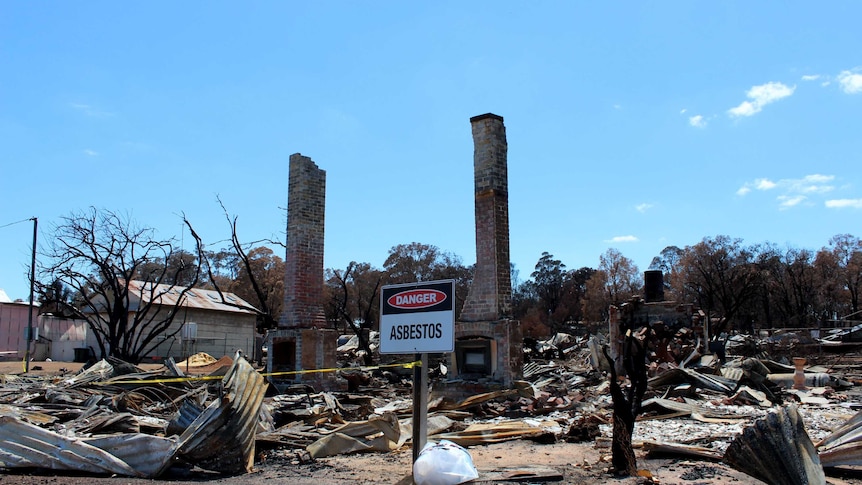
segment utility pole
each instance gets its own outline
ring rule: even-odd
[[[33,339],[33,323],[34,301],[35,273],[36,254],[37,232],[38,218],[32,217],[33,225],[32,256],[31,262],[30,279],[29,313],[28,318],[27,347],[25,353],[25,373],[29,372],[31,346]]]

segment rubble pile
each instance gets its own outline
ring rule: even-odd
[[[263,397],[267,386],[262,376],[238,353],[229,368],[207,379],[191,380],[184,378],[175,366],[167,366],[164,372],[146,372],[120,360],[103,360],[71,377],[41,378],[3,376],[0,400],[4,412],[0,422],[0,460],[5,468],[35,468],[150,478],[160,476],[172,467],[194,467],[229,474],[248,472],[253,469],[255,437]]]
[[[147,372],[121,361],[104,360],[72,376],[42,377],[3,375],[0,396],[0,462],[5,469],[34,468],[155,478],[174,468],[211,470],[226,474],[251,472],[255,459],[294,457],[292,462],[299,465],[334,455],[362,452],[389,452],[412,444],[412,384],[408,373],[399,373],[386,366],[345,368],[338,372],[346,390],[325,393],[304,385],[292,385],[279,394],[269,394],[265,378],[238,353],[233,359],[206,359],[208,374],[196,373],[194,364],[169,362],[162,370]],[[747,454],[779,442],[776,437],[790,435],[810,440],[810,446],[795,438],[791,447],[776,449],[777,470],[807,469],[814,484],[821,470],[862,464],[862,417],[855,414],[862,405],[857,391],[862,365],[848,355],[808,357],[819,364],[801,368],[784,357],[774,358],[760,350],[736,356],[731,350],[723,361],[716,355],[699,355],[694,335],[674,335],[680,363],[651,353],[649,387],[634,434],[634,443],[648,457],[668,454],[695,460],[723,461],[746,472]],[[612,407],[599,339],[561,334],[529,346],[522,379],[511,388],[476,394],[457,402],[433,394],[435,381],[447,378],[445,361],[433,365],[427,427],[429,440],[447,440],[465,447],[521,439],[542,443],[589,442],[610,454]],[[345,362],[364,358],[353,345],[347,345],[338,359]]]

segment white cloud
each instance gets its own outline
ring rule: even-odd
[[[95,151],[90,149],[86,149],[82,152],[86,155],[91,156],[98,156],[98,152]]]
[[[741,187],[736,191],[737,195],[743,196],[749,193],[753,190],[758,190],[763,191],[770,190],[778,186],[778,184],[768,179],[764,178],[759,178],[761,179],[756,179],[752,182],[747,182]]]
[[[759,178],[751,182],[747,182],[736,192],[742,194],[748,193],[752,190],[766,191],[778,188],[787,192],[800,193],[824,193],[834,190],[835,186],[828,184],[836,178],[832,175],[812,174],[799,179],[782,179],[775,181],[765,178]]]
[[[798,179],[780,179],[776,181],[765,178],[760,178],[746,183],[735,192],[739,196],[744,196],[753,191],[768,191],[772,190],[780,192],[776,197],[780,209],[785,210],[796,206],[807,200],[809,196],[824,194],[835,190],[833,183],[836,176],[820,174],[810,174]]]
[[[689,118],[689,124],[694,127],[701,128],[705,128],[707,124],[707,122],[702,115],[697,115]]]
[[[790,196],[786,195],[776,197],[779,202],[779,210],[786,210],[793,207],[806,200],[806,196],[800,195]]]
[[[747,96],[755,100],[756,104],[763,105],[770,103],[792,95],[795,90],[795,87],[789,87],[781,83],[775,82],[771,82],[761,85],[752,87],[747,93]]]
[[[759,179],[755,180],[755,187],[759,190],[769,190],[774,188],[778,185],[776,183],[764,178],[765,179]]]
[[[803,75],[801,79],[804,81],[814,81],[820,79],[821,76],[819,75]]]
[[[730,115],[738,117],[741,116],[751,116],[755,114],[761,110],[761,108],[757,107],[752,103],[747,101],[744,101],[738,106],[729,110],[728,111]]]
[[[843,91],[848,94],[856,94],[862,92],[862,74],[858,73],[858,68],[852,71],[848,70],[843,71],[838,75],[837,79]]]
[[[802,180],[815,183],[821,183],[830,182],[834,180],[835,176],[831,175],[816,174],[812,174],[804,177]]]
[[[653,204],[646,203],[643,203],[636,205],[635,208],[638,212],[643,213],[644,213],[649,209],[653,207]]]
[[[862,199],[834,199],[825,201],[825,206],[828,208],[833,208],[838,209],[847,208],[862,209]]]
[[[825,193],[834,190],[834,185],[827,185],[833,181],[835,177],[830,175],[812,174],[797,180],[791,179],[787,179],[783,182],[786,182],[791,190],[801,193]]]
[[[616,236],[610,239],[605,241],[609,243],[622,243],[633,242],[637,242],[640,240],[636,236],[630,235],[624,236]]]
[[[680,114],[685,114],[687,111],[687,109],[683,108],[680,112]]]
[[[746,96],[751,100],[744,101],[736,107],[728,110],[729,114],[734,117],[751,116],[761,111],[763,107],[771,103],[792,95],[796,88],[787,86],[779,82],[770,82],[765,84],[754,86],[746,92]]]

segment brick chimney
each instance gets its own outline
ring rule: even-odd
[[[470,118],[474,146],[475,225],[476,235],[476,262],[473,281],[459,320],[467,322],[484,321],[495,321],[510,316],[512,295],[510,269],[508,205],[507,147],[506,133],[502,117],[489,113]]]
[[[326,328],[326,321],[322,303],[324,262],[325,171],[318,168],[310,158],[297,153],[290,156],[289,171],[287,222],[287,244],[285,264],[284,295],[283,313],[278,328]]]

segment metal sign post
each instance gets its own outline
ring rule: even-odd
[[[422,354],[416,354],[415,359],[422,364],[414,368],[413,380],[414,384],[413,395],[413,403],[414,403],[412,416],[413,422],[413,443],[412,458],[414,463],[418,459],[419,455],[427,440],[427,397],[428,373],[427,369],[428,361],[428,355],[424,353]]]
[[[454,348],[454,280],[441,280],[403,285],[390,285],[381,287],[380,336],[380,345],[379,350],[381,354],[413,354],[420,365],[414,367],[413,384],[413,461],[415,462],[427,439],[428,367],[428,353],[439,353],[452,352]]]

